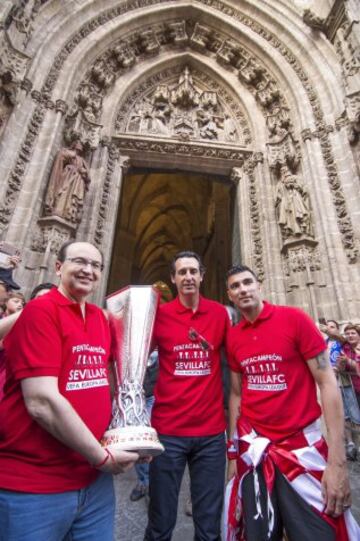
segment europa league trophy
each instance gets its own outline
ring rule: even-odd
[[[138,452],[141,455],[149,455],[156,456],[165,450],[159,441],[155,430],[150,425],[150,420],[146,409],[143,385],[149,354],[158,300],[158,294],[152,286],[130,286],[108,297],[106,302],[107,308],[110,313],[110,324],[112,332],[115,373],[115,395],[113,403],[112,420],[101,441],[103,446]]]

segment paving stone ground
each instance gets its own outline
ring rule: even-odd
[[[130,502],[129,497],[130,493],[136,482],[136,476],[134,470],[131,471],[121,476],[117,476],[115,484],[116,488],[117,498],[116,531],[116,541],[143,541],[143,537],[146,524],[146,503],[143,498],[137,502]],[[178,518],[172,541],[192,541],[193,537],[193,530],[192,519],[186,516],[184,512],[186,499],[189,493],[189,480],[187,475],[185,475],[180,495]],[[352,488],[353,504],[352,510],[356,519],[360,524],[360,461],[348,463],[350,475],[350,480]]]

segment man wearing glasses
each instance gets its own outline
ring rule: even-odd
[[[222,305],[201,296],[199,292],[205,270],[197,253],[187,251],[176,254],[171,265],[171,279],[177,290],[178,295],[176,299],[159,307],[154,332],[154,346],[157,345],[159,353],[159,373],[155,391],[155,402],[152,413],[152,424],[158,432],[166,451],[150,463],[150,491],[149,520],[145,535],[145,541],[170,541],[176,521],[179,491],[186,463],[190,473],[192,508],[196,541],[220,541],[220,521],[223,499],[225,467],[225,441],[224,436],[225,424],[221,373],[220,350],[230,323],[226,310]]]
[[[56,264],[56,272],[60,280],[59,287],[28,303],[19,319],[5,340],[7,375],[4,398],[0,405],[0,540],[48,541],[65,539],[95,541],[99,539],[113,541],[114,494],[111,475],[124,471],[133,465],[139,457],[135,454],[101,447],[99,441],[109,424],[111,412],[111,401],[108,376],[110,337],[108,323],[101,309],[85,301],[99,281],[103,267],[102,254],[91,243],[70,241],[60,248]]]

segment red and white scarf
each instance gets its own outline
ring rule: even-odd
[[[233,439],[237,457],[237,474],[227,485],[225,495],[224,526],[223,537],[224,541],[246,541],[242,511],[242,482],[246,474],[253,471],[257,514],[253,517],[262,516],[260,501],[260,491],[256,468],[261,462],[267,490],[267,507],[269,538],[274,526],[274,512],[271,502],[271,498],[275,477],[275,465],[286,478],[295,491],[335,530],[337,541],[360,541],[360,529],[349,510],[345,511],[339,518],[333,518],[325,513],[321,490],[321,481],[323,472],[326,466],[327,450],[327,445],[320,431],[320,421],[316,421],[302,430],[286,439],[279,442],[272,442],[267,438],[258,435],[247,420],[239,419],[237,429]]]

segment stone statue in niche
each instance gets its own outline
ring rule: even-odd
[[[14,71],[10,68],[9,69],[5,68],[3,72],[0,65],[0,135],[4,131],[5,127],[13,109],[17,102],[17,98],[19,85],[16,79],[16,75]]]
[[[168,124],[168,120],[170,112],[170,108],[168,105],[164,105],[164,107],[160,107],[158,106],[154,109],[152,117],[150,133],[155,133],[160,135],[164,135],[169,136],[169,130],[167,126]]]
[[[26,48],[33,31],[33,24],[35,19],[42,4],[43,4],[48,0],[15,0],[11,3],[13,4],[5,20],[5,29],[9,31],[13,25],[22,36],[24,38],[14,45],[22,45]]]
[[[54,161],[44,205],[44,216],[57,216],[73,224],[78,224],[81,219],[85,194],[90,183],[90,179],[88,166],[85,160],[82,156],[83,151],[83,147],[80,141],[74,141],[70,148],[61,148]]]
[[[0,137],[1,135],[5,129],[7,123],[12,111],[13,105],[8,98],[5,93],[0,88]]]
[[[302,236],[312,236],[309,197],[306,189],[299,183],[296,175],[292,174],[290,170],[284,165],[280,171],[280,177],[277,184],[276,189],[275,203],[277,215],[277,220],[282,232],[284,239],[289,239]]]
[[[161,135],[169,135],[169,131],[168,126],[169,122],[172,112],[172,106],[169,100],[169,91],[167,87],[160,84],[153,96],[152,103],[153,108],[150,114],[151,118],[151,125],[150,132],[155,133]]]
[[[236,140],[237,133],[236,126],[233,120],[229,115],[225,115],[224,126],[224,136],[225,140],[231,142],[235,142]]]
[[[206,109],[197,109],[197,121],[199,128],[200,137],[204,139],[215,140],[213,139],[218,139],[218,129],[212,112]]]

